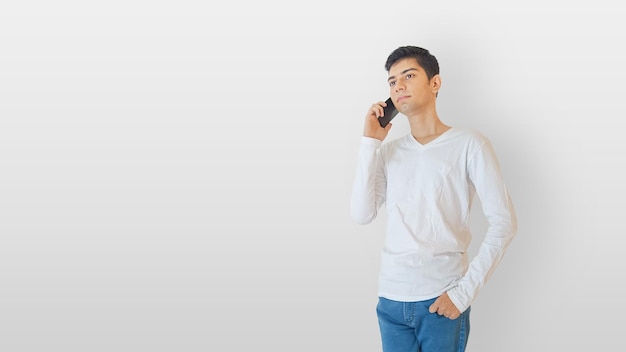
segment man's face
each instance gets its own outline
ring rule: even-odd
[[[390,88],[390,95],[397,109],[402,113],[406,115],[413,112],[417,112],[434,103],[440,84],[438,74],[429,81],[425,71],[414,58],[406,58],[398,61],[390,68],[388,81]]]

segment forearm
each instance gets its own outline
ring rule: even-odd
[[[369,223],[375,219],[377,215],[377,211],[384,201],[384,181],[381,176],[380,167],[376,151],[380,147],[381,143],[379,140],[366,137],[362,137],[361,145],[359,149],[357,164],[351,198],[351,215],[354,221],[360,224],[365,224]]]
[[[461,311],[465,310],[476,297],[479,291],[491,276],[500,262],[507,248],[517,233],[517,217],[511,199],[504,182],[497,159],[490,143],[481,146],[468,165],[470,177],[482,205],[482,209],[488,224],[488,228],[477,254],[472,260],[466,272],[456,287],[449,292],[450,298]]]
[[[487,282],[501,261],[508,247],[515,235],[517,230],[514,214],[508,224],[490,225],[488,230],[476,256],[471,261],[468,269],[462,278],[456,286],[448,292],[450,298],[457,308],[462,312],[468,308],[477,296],[480,290]]]

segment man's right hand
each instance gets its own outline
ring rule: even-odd
[[[368,111],[366,118],[363,136],[373,138],[383,141],[386,137],[392,125],[390,122],[385,128],[381,127],[378,118],[379,116],[383,116],[384,113],[383,108],[386,107],[386,103],[382,101],[373,104]]]

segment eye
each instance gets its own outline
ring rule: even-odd
[[[389,81],[389,86],[394,86],[396,83],[396,81],[391,81],[390,83]]]
[[[404,77],[407,79],[410,79],[414,77],[414,74],[408,74]]]

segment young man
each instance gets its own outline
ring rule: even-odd
[[[382,128],[377,118],[383,115],[384,102],[375,103],[368,110],[358,156],[358,164],[351,199],[351,215],[359,225],[374,221],[380,208],[384,203],[387,216],[386,234],[379,275],[379,301],[376,307],[384,352],[457,352],[465,350],[468,338],[470,305],[495,269],[517,231],[515,212],[504,182],[492,144],[480,132],[448,126],[439,119],[436,108],[436,98],[441,85],[438,61],[427,49],[411,46],[397,48],[390,54],[385,65],[393,105],[409,120],[410,134],[383,144],[392,124]],[[471,205],[475,194],[480,200],[489,227],[477,254],[470,262],[467,253],[471,238],[469,222]]]

